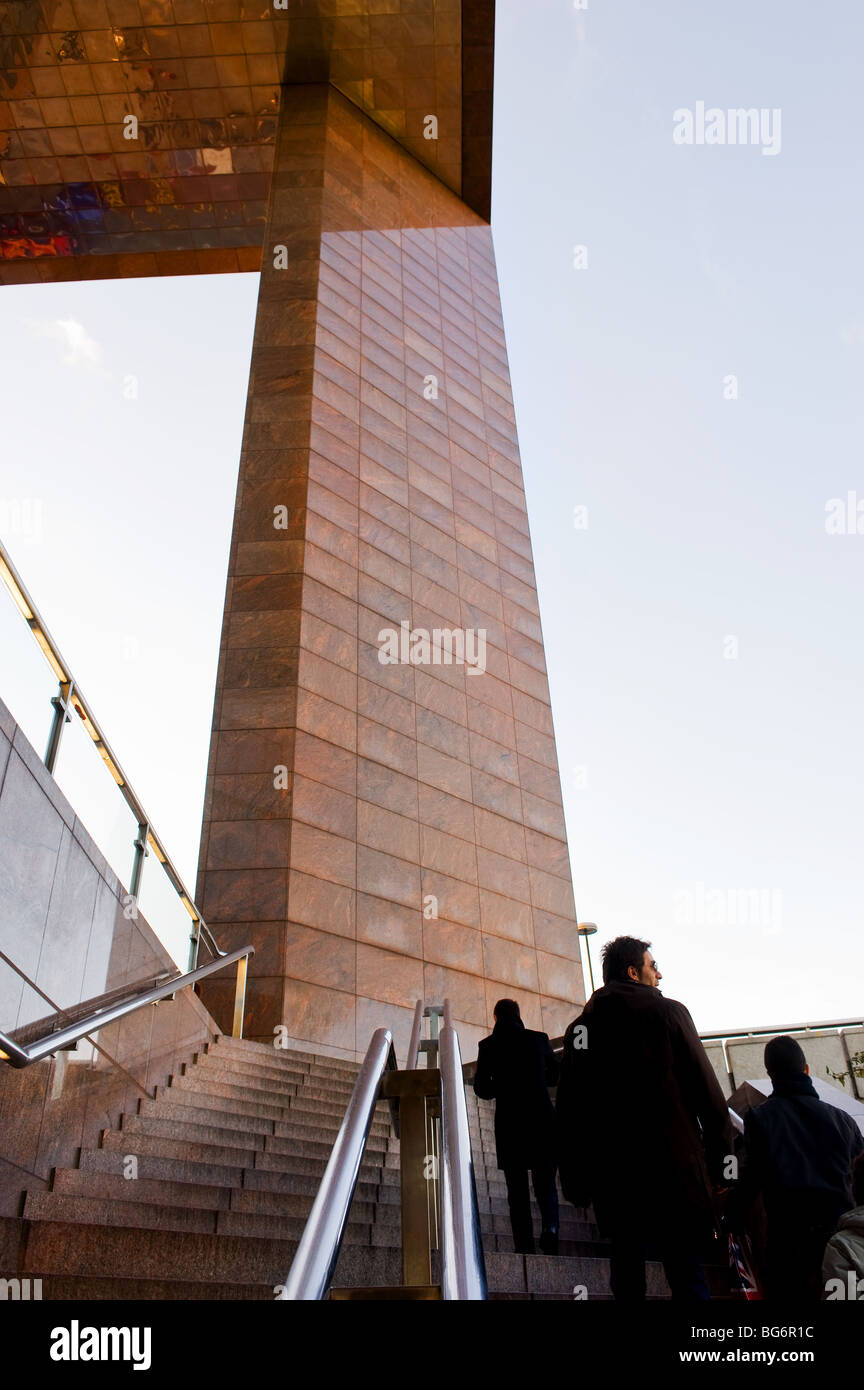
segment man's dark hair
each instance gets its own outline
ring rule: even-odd
[[[864,1205],[864,1149],[854,1161],[852,1167],[852,1187],[853,1199],[856,1206],[860,1206]]]
[[[515,1000],[509,999],[501,999],[495,1004],[494,1011],[495,1018],[498,1022],[507,1023],[517,1022],[521,1020],[521,1015],[519,1005]]]
[[[799,1043],[787,1034],[772,1038],[767,1044],[764,1053],[764,1063],[767,1072],[772,1081],[788,1079],[804,1073],[807,1064],[805,1055]]]
[[[629,981],[628,967],[632,966],[639,970],[643,967],[645,953],[650,947],[650,943],[630,936],[621,936],[605,944],[602,950],[602,969],[604,985],[619,981]]]

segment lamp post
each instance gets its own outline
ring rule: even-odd
[[[587,955],[592,995],[595,988],[594,984],[590,950],[590,944],[588,939],[591,935],[596,933],[598,929],[596,924],[588,922],[579,924],[577,928],[579,936],[585,938],[585,943]]]

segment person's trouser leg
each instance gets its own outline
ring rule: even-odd
[[[610,1231],[610,1285],[613,1296],[617,1302],[640,1302],[646,1300],[645,1249],[644,1235],[641,1230],[623,1226]]]
[[[833,1227],[802,1219],[792,1230],[783,1229],[779,1232],[769,1225],[764,1283],[765,1300],[781,1302],[820,1302],[823,1291],[821,1268],[825,1246],[833,1231]]]
[[[662,1244],[662,1263],[673,1301],[683,1303],[698,1303],[709,1301],[711,1297],[710,1288],[699,1254],[687,1244],[678,1240],[670,1242],[665,1240]]]
[[[542,1228],[540,1242],[543,1252],[549,1254],[558,1254],[559,1203],[556,1185],[556,1165],[550,1162],[533,1168],[531,1172],[534,1194],[540,1211]]]
[[[527,1169],[519,1167],[507,1167],[503,1170],[507,1188],[509,1211],[515,1251],[519,1253],[534,1253],[533,1227]]]

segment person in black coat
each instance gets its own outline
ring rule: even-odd
[[[535,1253],[528,1176],[530,1170],[535,1196],[541,1215],[540,1249],[547,1254],[557,1254],[559,1213],[556,1187],[555,1116],[548,1088],[557,1081],[558,1066],[547,1034],[525,1029],[516,1000],[502,999],[495,1005],[493,1034],[479,1043],[473,1090],[480,1099],[495,1100],[495,1134],[498,1167],[504,1171],[515,1251],[519,1253]]]
[[[711,1297],[700,1259],[705,1248],[716,1248],[715,1190],[723,1186],[725,1159],[732,1154],[732,1134],[726,1102],[687,1008],[682,1003],[664,998],[658,987],[661,976],[646,941],[622,936],[603,947],[603,987],[597,990],[565,1034],[557,1101],[560,1177],[565,1197],[578,1208],[592,1205],[600,1232],[610,1240],[611,1289],[617,1301],[638,1301],[646,1299],[646,1249],[657,1246],[674,1299],[687,1302],[706,1300]]]
[[[825,1247],[841,1216],[854,1206],[850,1172],[854,1161],[864,1148],[864,1139],[852,1115],[820,1100],[811,1081],[803,1050],[795,1039],[784,1035],[771,1038],[764,1051],[765,1068],[773,1084],[773,1094],[762,1104],[748,1111],[744,1120],[745,1160],[735,1200],[742,1205],[757,1192],[762,1192],[767,1220],[764,1290],[766,1299],[819,1301],[822,1296],[821,1266]]]

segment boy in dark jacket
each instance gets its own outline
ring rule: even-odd
[[[821,1272],[823,1253],[840,1217],[854,1205],[851,1183],[852,1163],[864,1147],[864,1138],[850,1114],[820,1100],[810,1078],[805,1056],[797,1040],[785,1035],[770,1039],[764,1051],[765,1068],[773,1084],[772,1096],[745,1116],[746,1167],[742,1173],[739,1198],[761,1190],[767,1218],[766,1259],[764,1286],[766,1299],[819,1301],[823,1291]]]

